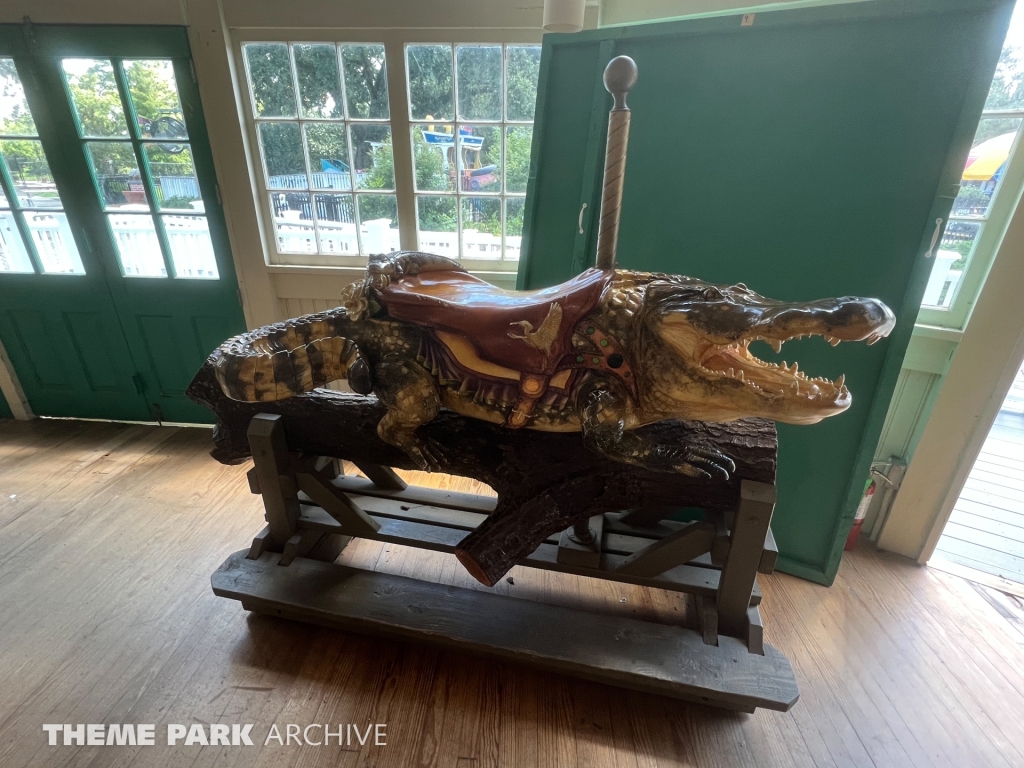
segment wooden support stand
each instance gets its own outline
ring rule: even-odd
[[[691,594],[697,623],[686,627],[618,617],[346,567],[333,562],[351,536],[454,553],[497,507],[494,498],[408,486],[388,467],[363,461],[356,462],[368,479],[336,474],[337,462],[288,447],[282,416],[262,413],[253,417],[247,432],[254,465],[248,476],[250,489],[263,496],[267,525],[248,550],[234,553],[211,578],[215,594],[239,600],[247,610],[364,632],[416,639],[509,658],[601,682],[747,712],[759,707],[786,711],[797,701],[798,691],[791,666],[783,654],[763,643],[756,574],[771,571],[777,554],[769,527],[776,494],[773,484],[743,478],[731,491],[733,504],[711,504],[704,520],[687,523],[659,519],[647,509],[594,514],[547,538],[517,564]]]

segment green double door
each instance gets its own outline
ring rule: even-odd
[[[0,337],[33,411],[38,415],[182,422],[210,421],[209,413],[183,396],[187,385],[210,351],[226,338],[245,329],[242,311],[185,29],[0,25]]]

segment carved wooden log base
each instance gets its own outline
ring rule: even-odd
[[[736,508],[742,479],[771,484],[775,480],[777,436],[773,422],[752,418],[726,424],[677,421],[658,423],[639,431],[657,443],[674,444],[695,440],[713,444],[732,458],[738,469],[728,482],[698,480],[680,475],[654,472],[609,460],[584,448],[580,435],[507,429],[445,411],[419,431],[443,447],[442,468],[446,473],[473,478],[489,485],[499,495],[495,511],[460,544],[455,554],[475,579],[493,586],[515,563],[533,552],[546,539],[596,514],[634,509],[648,510],[693,507],[722,511]],[[231,400],[222,393],[208,362],[189,386],[188,396],[210,408],[216,416],[213,457],[226,464],[238,463],[251,456],[247,433],[253,417],[258,413],[282,414],[288,449],[313,456],[329,456],[369,465],[415,470],[415,466],[402,451],[381,441],[375,429],[385,410],[376,398],[322,389],[278,402],[248,403]]]

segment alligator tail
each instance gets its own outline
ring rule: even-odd
[[[353,320],[345,306],[328,311],[304,316],[251,331],[232,338],[223,343],[215,354],[215,370],[217,379],[224,393],[231,399],[249,402],[262,402],[283,400],[340,379],[349,379],[353,389],[360,392],[369,391],[369,367],[354,341],[347,337],[353,329]]]

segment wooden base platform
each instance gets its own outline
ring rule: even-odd
[[[601,614],[464,589],[298,557],[286,567],[279,565],[280,555],[268,552],[253,560],[243,550],[232,554],[211,578],[214,594],[238,600],[250,611],[366,633],[426,641],[463,650],[485,653],[604,683],[750,713],[758,707],[787,711],[800,695],[789,660],[770,645],[764,645],[764,654],[750,653],[744,641],[721,635],[717,646],[705,644],[700,634],[691,629]]]

